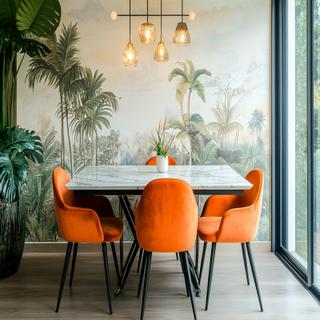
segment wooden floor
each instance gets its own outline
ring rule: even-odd
[[[55,313],[55,309],[64,257],[65,244],[54,244],[51,250],[43,250],[44,246],[26,248],[18,273],[14,276],[0,281],[0,319],[140,319],[141,298],[136,298],[138,279],[135,263],[124,290],[117,296],[112,296],[114,313],[111,317],[108,313],[108,307],[102,256],[99,246],[79,248],[73,287],[65,286],[59,313]],[[252,244],[264,307],[264,313],[260,312],[254,284],[247,286],[245,276],[240,245],[218,245],[209,310],[204,312],[208,266],[207,262],[204,273],[201,298],[196,298],[196,304],[198,319],[268,319],[272,320],[287,319],[293,320],[320,319],[320,307],[315,301],[268,249],[268,245],[260,245]],[[190,301],[185,294],[184,281],[179,262],[175,260],[175,254],[153,254],[148,297],[144,319],[158,320],[163,319],[193,319]],[[111,250],[108,244],[108,252],[112,283],[112,292],[116,290],[116,276],[111,256]],[[53,251],[48,254],[42,251]],[[39,251],[33,254],[29,251]],[[84,252],[89,248],[91,252]]]

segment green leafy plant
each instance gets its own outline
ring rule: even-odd
[[[18,200],[28,176],[28,163],[26,159],[36,163],[43,163],[43,148],[39,137],[32,131],[17,127],[13,127],[13,108],[16,82],[19,71],[26,54],[32,57],[39,56],[43,56],[51,52],[49,48],[44,44],[35,39],[51,35],[57,28],[60,22],[61,14],[61,8],[58,0],[0,0],[0,65],[1,63],[0,91],[1,96],[0,103],[0,197],[9,202],[13,202]],[[15,66],[16,56],[20,53],[23,55],[17,68]]]
[[[166,117],[162,128],[161,125],[161,120],[159,123],[159,127],[157,131],[156,130],[157,140],[154,135],[155,134],[152,134],[151,141],[152,145],[158,156],[160,156],[167,157],[167,153],[171,146],[174,139],[174,132],[172,132],[171,136],[167,143],[165,143],[165,130],[167,121],[167,117]]]
[[[37,56],[43,56],[51,52],[47,46],[32,37],[46,37],[52,34],[57,28],[60,22],[61,14],[61,8],[58,0],[0,0],[0,59],[1,67],[0,90],[1,94],[0,105],[0,132],[7,126],[13,127],[13,108],[16,80],[23,61],[26,54],[32,57]],[[18,67],[15,67],[15,59],[18,53],[23,54]]]
[[[26,158],[34,162],[40,163],[43,162],[43,147],[39,136],[35,135],[34,131],[30,131],[17,127],[10,128],[6,127],[0,134],[0,194],[2,198],[11,203],[18,200],[28,176],[28,163]]]

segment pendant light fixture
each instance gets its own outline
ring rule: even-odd
[[[154,60],[158,62],[165,62],[169,60],[169,56],[165,43],[163,42],[162,33],[162,0],[160,0],[161,13],[160,18],[160,33],[161,31],[160,37],[160,41],[157,46],[154,53]]]
[[[138,62],[138,54],[134,46],[133,42],[131,42],[131,0],[129,0],[129,41],[123,53],[122,59],[125,66],[137,66]]]
[[[155,42],[156,34],[156,29],[155,25],[149,22],[148,19],[149,16],[148,11],[148,0],[147,1],[147,22],[143,23],[139,26],[139,33],[140,43],[143,44],[152,44]]]
[[[129,14],[119,14],[115,11],[111,11],[111,19],[115,20],[119,17],[129,17],[129,41],[123,53],[122,59],[125,66],[137,66],[138,62],[138,54],[131,39],[132,35],[131,29],[131,17],[147,17],[147,22],[143,23],[139,26],[139,38],[141,44],[151,44],[155,43],[156,29],[154,25],[148,21],[149,15],[149,5],[148,0],[147,1],[147,13],[141,14],[142,13],[131,14],[131,0],[129,0]],[[186,23],[183,22],[183,18],[188,16],[192,22],[195,18],[195,13],[191,12],[188,14],[183,14],[183,0],[181,0],[181,14],[169,13],[162,14],[162,0],[160,0],[160,6],[161,10],[160,14],[154,13],[150,14],[153,17],[160,17],[161,30],[160,33],[160,40],[154,52],[153,59],[157,62],[164,62],[169,60],[169,55],[165,44],[163,40],[162,29],[162,17],[181,17],[181,22],[178,23],[173,37],[173,44],[180,46],[185,46],[190,44],[190,37]]]
[[[178,46],[186,46],[190,44],[190,35],[188,31],[187,25],[184,21],[183,23],[183,0],[181,0],[181,22],[178,23],[173,38],[173,44],[177,45]]]

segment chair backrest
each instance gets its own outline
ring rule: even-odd
[[[52,178],[53,182],[53,191],[56,215],[59,229],[62,237],[69,242],[87,242],[96,243],[103,242],[104,237],[99,218],[94,210],[87,208],[80,208],[73,205],[73,191],[68,190],[65,185],[70,181],[70,179],[66,172],[61,168],[56,168],[53,172]]]
[[[244,191],[244,195],[238,196],[237,200],[232,204],[237,205],[229,209],[223,216],[218,235],[217,242],[251,242],[255,237],[258,229],[261,212],[263,193],[263,173],[261,169],[253,169],[247,174],[246,179],[254,186],[249,190]]]
[[[244,191],[244,195],[239,197],[239,201],[241,201],[241,206],[244,207],[249,206],[254,204],[258,205],[257,204],[261,207],[262,202],[263,188],[263,171],[260,169],[252,169],[246,176],[246,180],[250,182],[253,186],[250,190],[246,190]]]
[[[157,158],[156,156],[151,158],[147,161],[146,165],[148,165],[152,166],[157,164]],[[169,166],[176,165],[177,165],[177,163],[172,157],[168,156],[168,164]]]
[[[58,201],[60,201],[64,204],[71,206],[73,205],[73,200],[74,194],[73,196],[73,191],[68,190],[65,185],[70,181],[70,179],[67,173],[61,168],[56,168],[53,173],[53,186],[54,196],[56,196]]]
[[[236,208],[246,207],[251,205],[256,202],[259,196],[259,191],[262,187],[263,181],[263,172],[259,169],[254,169],[247,174],[246,179],[254,185],[250,190],[245,190],[243,195],[214,195],[209,197],[206,202],[202,211],[202,217],[208,217],[212,216],[219,217],[223,217],[226,211],[231,209]]]
[[[190,186],[184,181],[176,179],[164,179],[152,180],[145,188],[143,192],[138,206],[135,207],[135,218],[137,238],[140,246],[145,250],[152,252],[180,252],[188,250],[193,246],[196,238],[197,231],[198,209],[193,192]]]

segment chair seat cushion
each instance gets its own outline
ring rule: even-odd
[[[207,242],[216,242],[218,233],[222,218],[220,217],[202,217],[198,219],[198,235],[201,240]]]
[[[113,242],[119,240],[121,237],[123,232],[124,224],[122,219],[114,217],[110,217],[108,218],[100,218],[100,220],[102,228],[104,235],[104,242]]]

